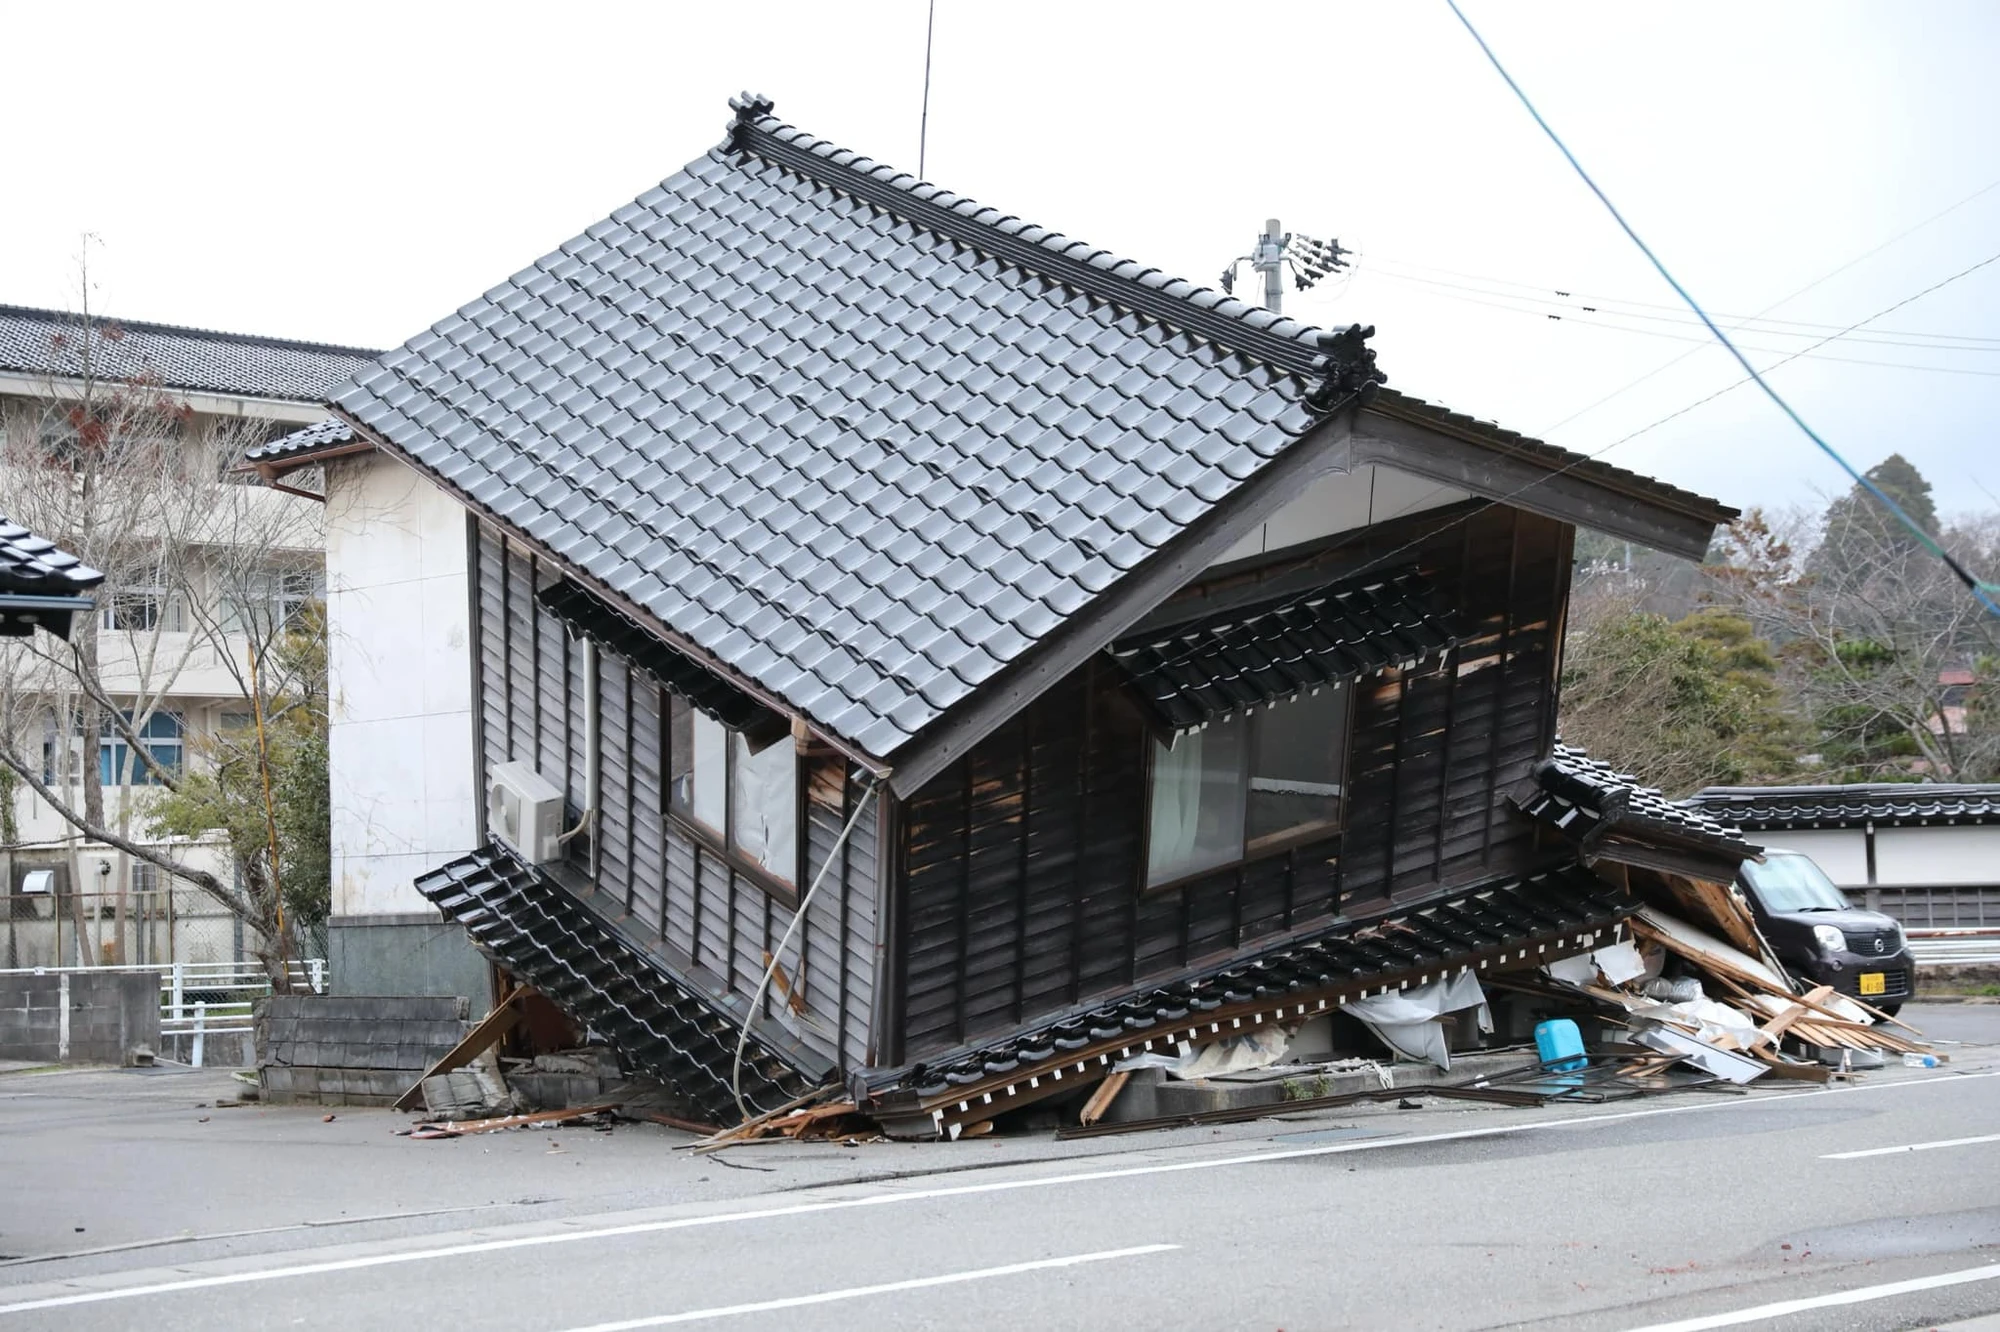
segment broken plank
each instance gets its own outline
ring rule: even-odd
[[[604,1113],[618,1109],[619,1103],[614,1103],[465,1121],[443,1121],[418,1125],[416,1136],[464,1136],[538,1124],[557,1123]]]
[[[1098,1122],[1122,1090],[1131,1076],[1129,1072],[1113,1072],[1105,1078],[1083,1107],[1078,1122],[1087,1125]]]
[[[425,1079],[464,1067],[504,1036],[521,1018],[518,1002],[529,990],[525,985],[517,985],[456,1045],[427,1068],[393,1104],[394,1110],[405,1111],[413,1109],[422,1098],[422,1084]]]

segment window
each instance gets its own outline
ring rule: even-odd
[[[260,632],[273,627],[288,629],[297,627],[308,605],[324,600],[324,578],[317,569],[264,570],[247,576],[241,586],[224,594],[220,608],[222,631],[229,633]]]
[[[788,889],[795,885],[798,868],[798,764],[796,750],[787,737],[755,751],[743,735],[725,727],[675,695],[669,708],[669,808],[678,818]]]
[[[114,591],[104,598],[101,624],[105,630],[134,632],[161,629],[172,632],[182,631],[185,627],[178,602],[161,586],[131,588]]]
[[[1155,886],[1267,853],[1341,827],[1349,690],[1333,687],[1180,735],[1171,747],[1153,742],[1146,885]]]
[[[143,760],[131,755],[126,741],[107,719],[102,733],[100,748],[100,782],[105,785],[159,785],[159,779]],[[183,728],[181,718],[174,713],[159,711],[153,713],[138,730],[146,750],[160,767],[170,772],[180,772],[183,759]],[[130,712],[125,714],[128,724],[132,720]]]

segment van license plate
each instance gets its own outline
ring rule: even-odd
[[[1863,996],[1884,995],[1886,991],[1886,973],[1874,972],[1876,973],[1860,973],[1858,980],[1858,993]]]

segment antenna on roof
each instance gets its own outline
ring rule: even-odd
[[[1299,234],[1283,233],[1278,219],[1269,219],[1250,254],[1233,259],[1222,273],[1221,284],[1225,293],[1233,294],[1238,266],[1245,262],[1264,275],[1263,305],[1274,314],[1282,313],[1282,270],[1289,265],[1296,289],[1304,292],[1331,273],[1347,267],[1343,257],[1352,253],[1336,241],[1324,242]]]
[[[920,120],[920,136],[918,160],[918,178],[924,178],[927,138],[928,104],[929,97],[935,10],[935,0],[928,0],[922,105]]]

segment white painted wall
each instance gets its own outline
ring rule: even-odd
[[[1929,825],[1877,829],[1876,836],[1877,881],[1884,886],[1942,886],[1953,885],[2000,886],[2000,825]]]
[[[1427,510],[1448,506],[1470,497],[1467,492],[1382,466],[1365,465],[1350,472],[1330,473],[1309,484],[1303,493],[1222,555],[1215,563],[1223,564]]]
[[[1747,834],[1751,839],[1772,849],[1796,851],[1807,855],[1842,889],[1862,889],[1868,885],[1865,832],[1859,827],[1847,829],[1777,830]]]
[[[345,917],[431,910],[411,884],[415,876],[473,848],[476,833],[466,520],[462,507],[408,468],[376,453],[329,464],[327,519],[333,915]]]

